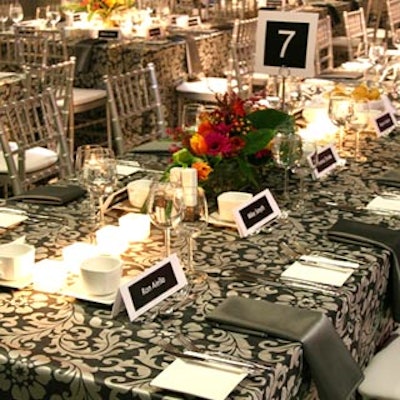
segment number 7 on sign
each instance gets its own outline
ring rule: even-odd
[[[294,37],[296,35],[296,31],[286,30],[278,30],[278,34],[281,35],[285,35],[287,36],[283,43],[280,53],[280,57],[283,58],[284,58],[288,47],[291,41]]]

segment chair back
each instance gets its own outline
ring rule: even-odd
[[[257,18],[251,18],[249,19],[236,19],[234,25],[231,44],[231,67],[228,71],[228,85],[231,89],[235,89],[235,85],[240,96],[248,97],[252,91],[252,80],[254,71],[255,55],[255,42],[257,26]]]
[[[352,60],[355,58],[368,55],[368,37],[367,33],[365,17],[363,8],[361,6],[358,10],[352,11],[344,11],[343,16],[345,31],[348,43],[348,52],[350,60]],[[356,50],[352,44],[355,39],[359,39],[359,43]]]
[[[74,80],[75,62],[75,58],[71,57],[69,61],[64,61],[49,65],[43,66],[37,68],[31,67],[26,68],[26,72],[28,92],[32,95],[35,93],[44,92],[47,88],[51,88],[54,94],[57,104],[60,109],[65,132],[67,132],[72,111],[72,95]]]
[[[20,66],[17,60],[17,56],[15,38],[13,34],[9,32],[0,32],[0,71],[20,72],[21,70]]]
[[[318,75],[325,71],[332,70],[334,66],[333,55],[332,32],[331,19],[329,15],[318,20],[317,35],[316,47],[315,60],[315,69],[316,75]]]
[[[0,142],[8,172],[8,178],[12,186],[14,195],[21,194],[37,182],[53,176],[59,176],[63,177],[72,174],[72,166],[60,113],[54,94],[50,88],[43,92],[16,102],[12,102],[0,107]],[[35,169],[32,165],[28,165],[28,151],[35,151],[35,165],[41,165]],[[40,157],[48,156],[49,152],[54,155],[54,160],[39,162]]]
[[[25,67],[40,67],[48,64],[49,44],[49,36],[33,29],[28,29],[25,27],[16,27],[15,30],[16,57],[19,64]]]
[[[396,30],[400,29],[400,0],[386,0],[387,13],[387,17],[389,30],[392,36],[393,37],[394,37]]]
[[[166,136],[166,130],[163,109],[154,64],[150,63],[145,67],[141,67],[123,74],[112,76],[105,76],[105,82],[107,91],[109,143],[111,145],[114,140],[117,155],[121,155],[136,146],[145,142]]]

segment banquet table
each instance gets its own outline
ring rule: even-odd
[[[18,288],[11,288],[3,280],[0,293],[0,393],[2,398],[93,399],[136,399],[188,398],[182,394],[161,390],[151,385],[151,381],[175,359],[162,350],[161,343],[167,341],[179,346],[176,335],[183,334],[204,350],[231,354],[269,366],[268,370],[245,378],[229,396],[233,399],[319,399],[300,343],[270,336],[262,337],[227,331],[209,324],[204,317],[228,296],[243,296],[323,312],[330,320],[354,359],[363,368],[395,327],[387,288],[391,263],[388,252],[373,246],[352,245],[330,241],[325,233],[341,217],[371,223],[382,223],[393,229],[400,228],[400,220],[397,215],[391,216],[340,210],[322,203],[332,201],[356,207],[367,204],[376,194],[378,188],[374,177],[396,166],[400,140],[397,136],[377,138],[370,134],[363,136],[363,151],[369,160],[361,165],[349,159],[345,167],[336,169],[325,179],[307,181],[307,196],[304,210],[290,210],[289,219],[272,225],[269,229],[242,239],[236,229],[210,224],[197,240],[196,267],[209,275],[207,281],[193,287],[188,302],[166,317],[155,317],[151,310],[131,323],[125,311],[112,318],[110,306],[85,298],[80,291],[67,295],[65,290],[51,293],[38,290],[31,284]],[[24,235],[28,243],[36,246],[36,260],[61,259],[62,248],[77,241],[90,241],[91,226],[86,222],[87,198],[64,206],[42,206],[17,202],[18,207],[28,210],[33,217],[15,227],[1,231],[0,242],[4,243]],[[311,249],[324,249],[359,260],[360,265],[342,287],[329,292],[290,286],[278,277],[293,261],[282,249],[282,242],[290,244],[297,241]],[[163,237],[161,232],[153,227],[149,239],[131,245],[123,255],[125,279],[132,279],[163,258]],[[126,157],[148,168],[160,168],[168,162],[168,157],[152,154],[131,154]],[[282,186],[282,170],[272,168],[265,182],[279,202]],[[174,232],[172,246],[182,263],[186,260],[185,238]],[[124,183],[138,178],[160,176],[144,169],[124,179]],[[116,224],[116,218],[126,211],[117,205],[108,214],[108,224]],[[262,280],[243,280],[239,271],[262,274]],[[292,175],[289,190],[295,195],[298,181]],[[54,220],[35,218],[35,213],[53,216]]]

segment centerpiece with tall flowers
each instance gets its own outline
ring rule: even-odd
[[[263,175],[273,163],[270,147],[271,141],[280,127],[286,131],[294,129],[294,120],[292,116],[278,110],[260,107],[257,99],[244,100],[236,94],[232,92],[217,97],[217,106],[209,111],[200,113],[196,130],[194,132],[180,127],[169,131],[170,136],[176,141],[181,142],[181,147],[172,153],[172,161],[166,170],[167,175],[172,167],[191,167],[197,169],[199,185],[203,187],[209,196],[216,196],[224,191],[233,190],[257,190],[261,188]]]
[[[64,8],[74,12],[88,12],[88,20],[90,20],[96,16],[102,19],[104,23],[109,23],[112,19],[113,14],[117,12],[123,12],[130,9],[134,6],[134,0],[81,0],[78,2],[70,5],[66,5]]]

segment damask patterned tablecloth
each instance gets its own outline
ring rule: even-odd
[[[205,320],[205,315],[227,297],[236,295],[262,299],[324,312],[330,319],[354,358],[364,368],[376,349],[394,327],[387,290],[390,265],[388,253],[377,248],[357,246],[328,241],[326,232],[340,216],[370,223],[383,223],[392,228],[400,228],[400,219],[396,216],[354,213],[323,206],[315,206],[316,202],[334,201],[356,206],[364,205],[375,196],[377,186],[373,177],[396,166],[400,140],[396,137],[379,139],[368,137],[363,150],[369,161],[362,165],[349,161],[345,168],[338,169],[325,179],[317,181],[307,181],[308,189],[305,210],[291,212],[288,223],[274,225],[270,230],[241,239],[235,230],[210,225],[199,238],[195,256],[197,267],[209,273],[208,281],[195,287],[191,302],[180,308],[167,318],[151,318],[151,311],[132,323],[124,311],[112,320],[109,307],[58,294],[35,291],[31,286],[18,290],[2,287],[0,293],[0,398],[93,399],[114,399],[187,398],[181,395],[156,389],[149,383],[174,360],[161,350],[160,340],[170,341],[178,346],[175,335],[182,332],[202,349],[220,351],[270,365],[270,371],[246,378],[231,394],[231,399],[318,399],[317,393],[304,358],[301,345],[273,337],[263,338],[225,331],[211,326]],[[313,249],[326,249],[358,259],[361,264],[344,285],[330,293],[290,287],[277,279],[291,261],[280,248],[282,241],[289,243],[297,241]],[[60,256],[63,247],[86,237],[89,231],[84,218],[86,201],[62,207],[41,209],[65,218],[63,223],[32,219],[2,234],[0,240],[4,242],[25,234],[28,242],[35,245],[37,260]],[[128,260],[124,268],[124,275],[133,277],[159,260],[163,249],[162,233],[153,228],[151,237],[143,243],[132,244],[126,256]],[[272,170],[267,183],[279,201],[282,182],[281,170]],[[264,274],[265,282],[244,281],[237,273],[241,270]],[[173,247],[182,261],[185,257],[183,237],[173,235]],[[132,157],[153,166],[158,157],[150,155]],[[298,183],[292,176],[290,190],[294,193]],[[18,204],[34,212],[35,206]]]

